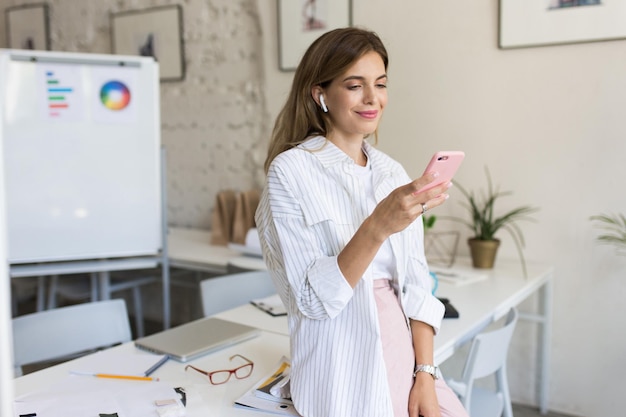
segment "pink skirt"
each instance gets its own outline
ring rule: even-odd
[[[413,372],[415,364],[412,336],[396,295],[388,279],[377,279],[373,281],[374,293],[377,305],[384,359],[386,367],[391,396],[395,417],[408,417],[408,402],[410,391],[413,385]],[[439,402],[442,417],[469,417],[458,398],[442,379],[438,379],[435,383],[436,394]]]

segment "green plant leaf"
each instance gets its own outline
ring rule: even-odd
[[[616,214],[602,214],[589,217],[596,227],[604,232],[595,238],[599,243],[613,245],[617,249],[619,253],[624,254],[626,249],[626,216],[620,212]]]
[[[512,196],[512,191],[500,191],[493,183],[488,167],[485,168],[487,183],[487,190],[480,192],[480,198],[476,197],[476,193],[467,189],[455,181],[455,188],[459,189],[465,198],[460,204],[468,211],[469,219],[452,216],[441,216],[441,218],[451,220],[467,226],[473,233],[473,238],[484,240],[491,240],[496,239],[496,234],[502,229],[510,234],[514,242],[522,264],[522,267],[525,277],[527,273],[525,259],[523,255],[523,249],[525,243],[522,231],[517,223],[521,221],[534,221],[531,215],[539,210],[537,207],[527,206],[521,206],[511,210],[502,215],[496,215],[496,202],[503,197]],[[626,226],[626,218],[622,217],[622,222]]]
[[[425,216],[427,215],[422,215],[422,218],[425,231],[426,230],[433,228],[437,218],[435,215]]]

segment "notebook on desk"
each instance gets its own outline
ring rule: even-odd
[[[134,342],[137,348],[160,354],[166,354],[171,358],[182,362],[186,362],[195,358],[238,343],[256,336],[260,333],[260,330],[253,327],[212,317],[198,320],[151,335],[140,338]]]

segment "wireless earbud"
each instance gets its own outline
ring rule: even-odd
[[[319,98],[322,109],[325,113],[328,113],[328,109],[325,102],[323,95],[320,95]]]

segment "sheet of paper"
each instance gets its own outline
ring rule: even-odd
[[[478,270],[472,268],[456,267],[449,268],[430,266],[430,271],[436,274],[437,278],[440,282],[444,282],[456,285],[464,285],[483,280],[488,278],[488,273]]]
[[[157,415],[157,400],[177,399],[178,395],[170,384],[161,382],[117,380],[87,376],[69,375],[47,389],[26,394],[16,398],[14,403],[15,417],[25,414],[35,413],[39,416],[54,417],[74,417],[97,416],[101,413],[117,413],[119,417],[127,417]]]

